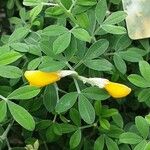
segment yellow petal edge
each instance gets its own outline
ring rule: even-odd
[[[59,80],[60,80],[60,78],[59,73],[55,72],[45,72],[37,70],[33,70],[35,71],[26,71],[24,75],[25,77],[28,81],[30,85],[38,87],[42,87],[52,83],[54,83]]]
[[[131,88],[127,87],[128,86],[119,83],[109,82],[104,86],[106,87],[104,87],[111,96],[115,98],[122,98],[126,96],[131,92]]]

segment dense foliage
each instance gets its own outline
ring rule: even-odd
[[[150,132],[149,134],[150,120],[149,110],[150,104],[150,66],[148,62],[150,58],[150,46],[149,39],[131,41],[126,30],[125,19],[127,15],[123,10],[121,0],[22,0],[1,0],[0,4],[0,88],[0,149],[19,150],[23,149],[32,150],[46,150],[61,149],[65,150],[69,149],[84,150],[150,150]],[[48,72],[54,72],[62,69],[69,70],[74,70],[84,77],[102,77],[114,82],[122,83],[130,87],[133,92],[126,97],[119,99],[112,98],[106,91],[95,86],[91,86],[80,81],[73,77],[66,77],[55,83],[41,88],[30,86],[24,76],[25,70],[40,70]]]

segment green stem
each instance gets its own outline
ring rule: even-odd
[[[76,79],[74,77],[73,79],[78,93],[79,95],[81,92],[80,87],[79,89],[79,85]]]
[[[43,5],[52,6],[59,6],[59,5],[54,3],[50,3],[42,2]]]
[[[7,137],[8,133],[10,130],[14,122],[14,120],[10,123],[9,124],[6,129],[0,137],[0,139],[5,140]]]
[[[69,12],[71,12],[73,8],[76,4],[77,0],[72,0],[72,4],[70,8],[69,7]]]
[[[78,68],[81,64],[82,66],[83,60],[80,60],[78,64],[75,65],[74,69]]]
[[[54,85],[56,93],[57,100],[57,104],[59,100],[59,94],[58,90],[59,90],[57,83],[54,84]]]
[[[1,95],[0,94],[0,99],[5,100],[3,101],[8,102],[8,99]]]
[[[61,89],[57,89],[62,93],[68,94],[67,93],[67,92]]]
[[[73,77],[74,82],[78,93],[79,93],[80,95],[81,91],[78,84],[77,80]],[[67,62],[66,64],[70,70],[74,71],[74,68]]]
[[[9,143],[8,138],[6,138],[6,142],[7,144],[8,150],[12,150],[12,149]]]
[[[95,123],[93,124],[80,127],[80,129],[83,129],[92,127],[96,127],[98,125]]]
[[[64,12],[71,20],[73,22],[77,25],[78,25],[78,22],[70,11],[65,8],[63,4],[62,4],[60,0],[56,0],[56,3],[61,7]]]
[[[96,35],[98,33],[101,28],[101,25],[95,30],[94,35]]]

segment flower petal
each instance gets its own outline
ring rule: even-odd
[[[60,78],[60,77],[58,73],[56,72],[44,72],[36,70],[34,71],[26,71],[24,75],[30,84],[30,85],[40,87],[42,87],[55,82],[61,79]]]
[[[109,82],[108,81],[108,85],[107,83],[104,88],[105,88],[112,97],[117,98],[121,98],[126,96],[131,92],[131,88],[130,88],[125,85],[119,83]]]

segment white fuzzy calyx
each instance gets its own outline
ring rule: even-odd
[[[88,83],[92,85],[93,86],[98,86],[100,88],[104,88],[107,83],[108,85],[109,81],[109,80],[102,78],[86,78],[82,76],[77,77],[84,82],[82,83]]]
[[[75,71],[67,70],[63,70],[58,73],[61,78],[71,75],[75,75],[73,76],[77,75],[76,76],[79,74]]]

